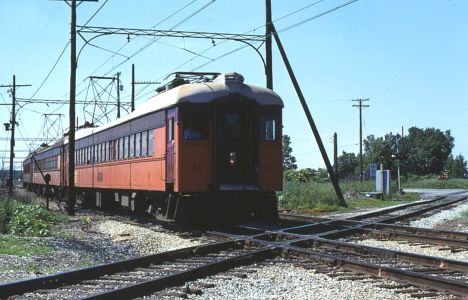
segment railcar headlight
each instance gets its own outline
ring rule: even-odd
[[[237,155],[235,151],[231,151],[229,154],[229,161],[230,165],[235,165],[237,162]]]

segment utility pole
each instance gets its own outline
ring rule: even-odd
[[[131,84],[132,88],[131,95],[131,111],[132,113],[135,109],[135,66],[136,65],[132,64],[132,80]]]
[[[76,71],[77,67],[76,46],[76,16],[77,0],[71,0],[69,4],[67,0],[63,0],[71,7],[71,24],[70,28],[71,36],[70,43],[71,47],[70,56],[70,85],[69,124],[69,133],[68,137],[69,141],[68,150],[68,194],[67,205],[68,203],[67,211],[68,215],[73,216],[75,213],[75,178],[74,174],[75,170],[75,118],[76,90]],[[96,2],[99,0],[78,0],[80,4],[84,2]]]
[[[266,83],[267,88],[273,90],[273,81],[272,58],[272,23],[271,4],[271,0],[265,0],[266,14],[266,24],[265,29],[266,27],[265,38],[265,50],[266,54],[265,55],[266,59],[265,63]]]
[[[333,136],[334,152],[334,169],[336,177],[339,178],[338,175],[338,167],[337,154],[338,150],[337,139],[337,133],[335,132]]]
[[[362,108],[365,107],[369,107],[369,105],[363,105],[362,102],[365,102],[370,100],[368,99],[355,99],[351,101],[359,102],[359,104],[357,105],[353,105],[353,107],[358,107],[359,109],[359,122],[360,148],[360,180],[362,183],[363,179],[363,163],[362,144]]]
[[[70,65],[70,94],[69,117],[69,129],[68,166],[68,186],[67,213],[71,216],[75,215],[75,188],[74,190],[75,182],[75,118],[76,85],[76,70],[77,66],[76,57],[76,0],[71,0],[71,42]]]
[[[118,72],[116,73],[117,89],[117,118],[120,118],[120,72]]]
[[[14,159],[15,155],[14,151],[15,141],[15,128],[17,124],[16,119],[16,88],[19,87],[31,86],[30,84],[18,85],[16,83],[16,77],[17,76],[13,75],[13,85],[0,85],[0,87],[7,87],[11,88],[12,98],[12,107],[11,116],[9,124],[5,123],[5,130],[11,130],[10,146],[9,177],[9,184],[8,182],[9,188],[8,190],[10,197],[13,193],[14,171]]]

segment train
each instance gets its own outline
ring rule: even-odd
[[[283,102],[279,95],[269,89],[244,83],[244,77],[238,73],[211,73],[179,72],[174,74],[174,79],[156,90],[156,95],[145,101],[131,113],[99,127],[83,126],[75,132],[75,161],[74,182],[76,199],[85,206],[95,208],[121,208],[150,214],[159,220],[179,222],[211,220],[217,217],[220,221],[256,217],[270,220],[276,218],[278,214],[276,192],[282,190],[282,116]],[[48,190],[59,197],[67,191],[68,169],[68,135],[66,134],[52,145],[43,145],[26,157],[23,163],[23,184],[25,188],[39,194],[45,194]]]

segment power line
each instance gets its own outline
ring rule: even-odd
[[[44,79],[40,85],[30,98],[33,98],[39,91],[43,86],[50,76],[59,62],[66,50],[70,44],[70,42],[68,42],[65,46],[64,48],[55,62],[53,66]]]
[[[84,26],[86,26],[99,12],[103,7],[107,4],[108,0],[106,0],[96,11],[85,23]]]

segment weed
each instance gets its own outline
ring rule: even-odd
[[[464,210],[466,211],[462,211],[460,214],[460,218],[463,219],[468,220],[468,210]]]
[[[92,220],[91,218],[86,216],[87,217],[82,217],[81,216],[80,221],[83,227],[89,227],[91,226],[93,221]]]
[[[35,245],[35,243],[26,239],[13,236],[3,235],[5,236],[0,236],[0,254],[4,254],[22,256],[29,256],[34,254],[38,254],[50,252],[52,248],[45,246],[41,246]]]

